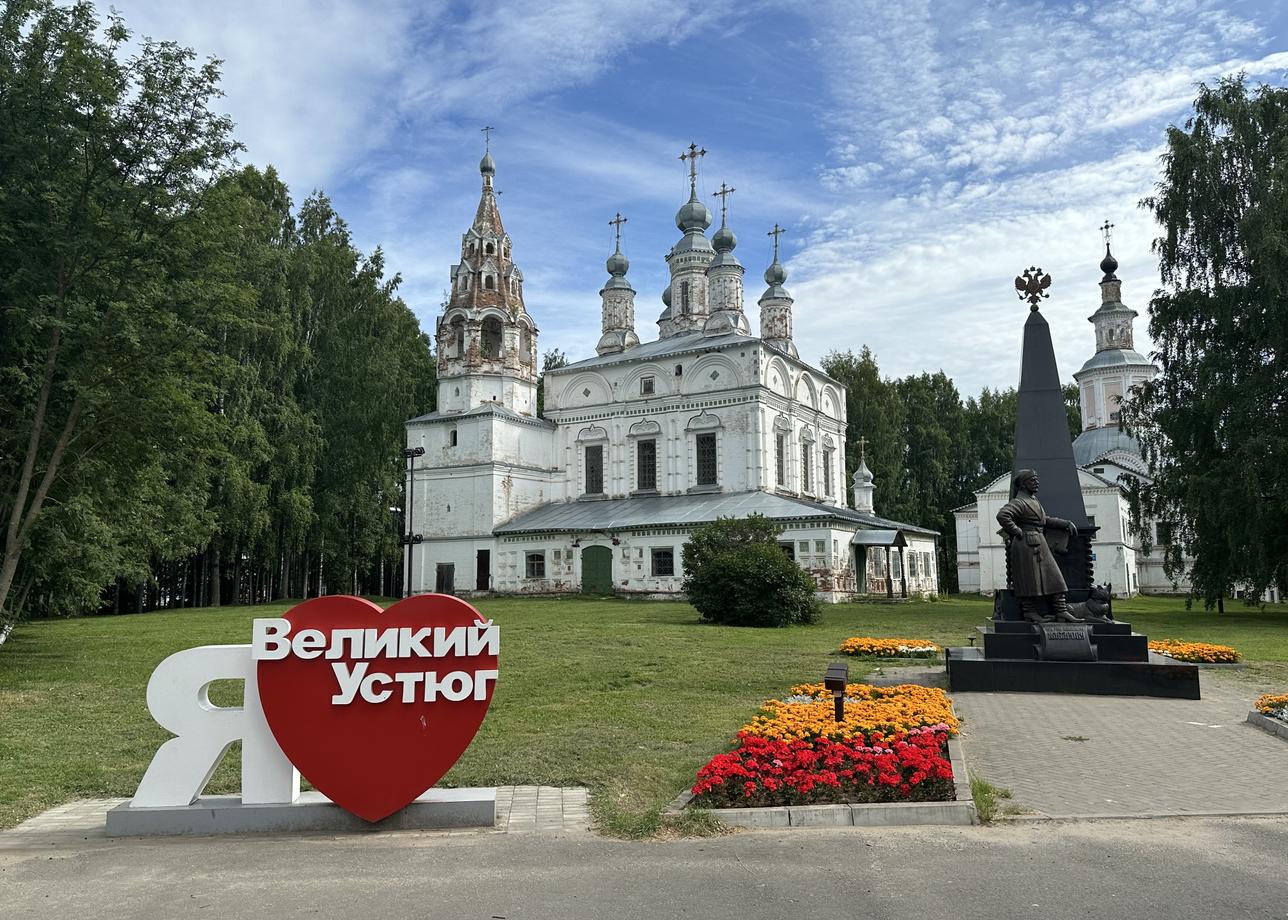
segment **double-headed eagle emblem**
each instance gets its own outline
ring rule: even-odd
[[[1050,274],[1044,274],[1041,268],[1031,266],[1020,275],[1015,278],[1015,285],[1019,299],[1028,301],[1031,311],[1037,312],[1041,300],[1050,296],[1046,291],[1050,286],[1052,282]]]

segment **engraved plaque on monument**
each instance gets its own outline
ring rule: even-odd
[[[1057,622],[1035,624],[1039,638],[1037,651],[1040,660],[1061,661],[1097,661],[1096,650],[1091,642],[1092,630],[1091,624],[1081,623],[1065,623]]]

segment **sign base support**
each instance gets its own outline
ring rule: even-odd
[[[295,802],[276,804],[243,804],[238,795],[203,796],[189,806],[135,807],[128,801],[107,812],[106,835],[110,837],[139,836],[201,836],[227,834],[284,833],[332,833],[470,828],[493,828],[496,820],[496,788],[435,789],[430,790],[396,813],[378,822],[367,822],[337,806],[319,792],[304,791]]]

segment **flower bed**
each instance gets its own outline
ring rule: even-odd
[[[1240,661],[1242,655],[1235,649],[1228,646],[1171,639],[1149,641],[1148,646],[1150,650],[1180,661],[1203,663],[1234,664]]]
[[[1255,710],[1263,715],[1288,723],[1288,694],[1273,695],[1269,694],[1264,694],[1257,699],[1254,705]]]
[[[786,741],[749,735],[740,735],[741,743],[734,751],[716,756],[698,772],[698,781],[693,787],[696,803],[709,807],[753,807],[804,804],[853,803],[949,800],[953,798],[953,772],[943,750],[948,732],[925,727],[887,738],[877,733],[867,740],[794,739]]]
[[[766,701],[760,714],[738,732],[735,750],[716,756],[698,772],[694,803],[706,807],[751,807],[815,804],[953,800],[953,771],[947,755],[947,742],[960,728],[947,695],[940,689],[907,684],[889,688],[850,683],[845,690],[842,722],[835,722],[832,696],[821,683],[794,686],[786,699]]]
[[[931,658],[940,655],[941,647],[929,640],[901,638],[852,637],[843,641],[838,649],[842,653],[855,656],[879,658],[922,657]]]
[[[820,683],[793,686],[786,700],[766,700],[760,715],[743,727],[740,733],[782,740],[824,738],[835,740],[851,740],[876,732],[890,735],[918,728],[941,726],[950,734],[956,734],[960,724],[952,713],[951,702],[943,690],[908,684],[891,687],[878,687],[862,684],[847,684],[843,709],[844,721],[835,722],[834,703],[830,692]]]

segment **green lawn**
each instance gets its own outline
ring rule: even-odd
[[[753,715],[762,699],[779,694],[792,683],[820,679],[840,640],[852,635],[905,636],[958,645],[992,612],[984,599],[961,597],[903,605],[847,604],[826,609],[821,625],[780,630],[741,629],[701,625],[688,604],[608,600],[507,598],[481,601],[478,607],[502,626],[501,676],[490,712],[476,740],[445,781],[457,785],[532,783],[590,786],[600,826],[617,833],[647,832],[656,826],[658,810],[691,782],[695,771]],[[86,795],[130,796],[164,733],[146,712],[144,692],[150,671],[169,653],[195,645],[249,642],[251,618],[275,614],[287,605],[194,610],[23,624],[0,650],[0,827],[8,827],[56,803]],[[1231,605],[1225,616],[1185,610],[1181,601],[1150,598],[1116,604],[1116,614],[1151,636],[1231,643],[1257,664],[1258,677],[1288,684],[1288,609],[1258,610]],[[229,756],[214,778],[210,791],[235,791],[237,759]],[[851,676],[865,674],[865,664],[853,661]]]

